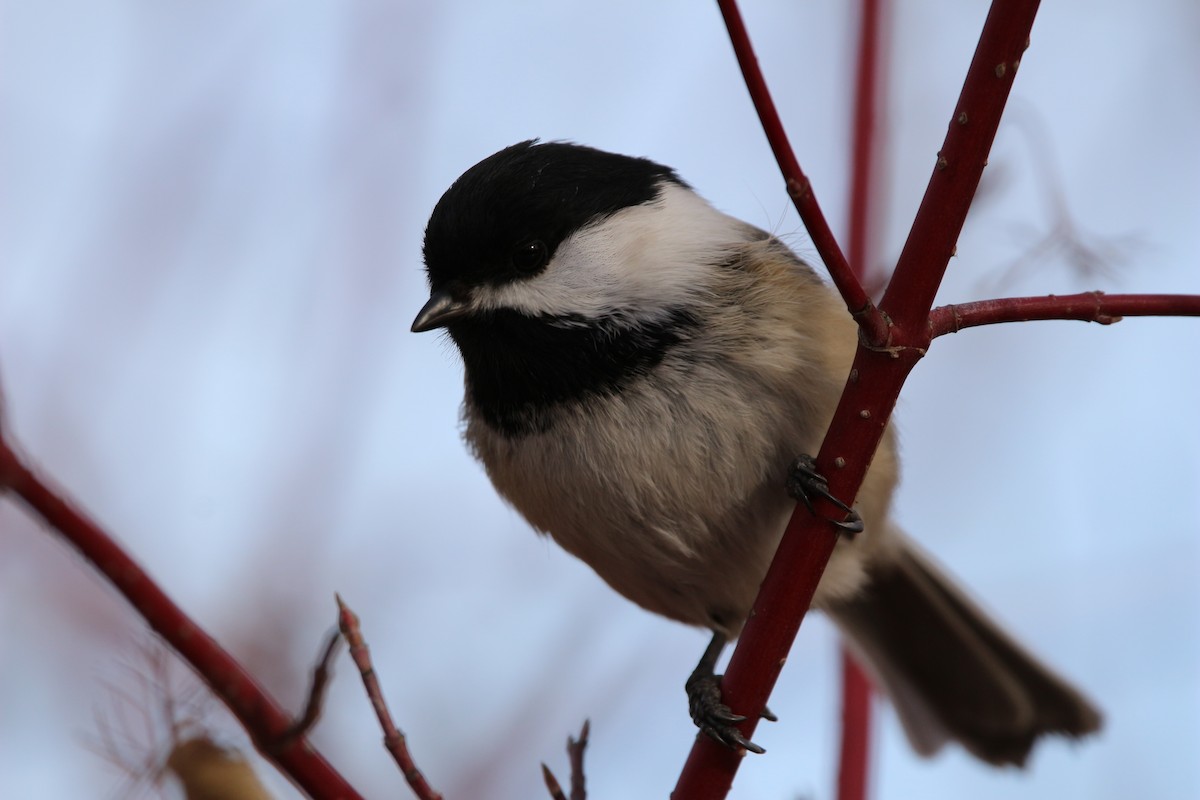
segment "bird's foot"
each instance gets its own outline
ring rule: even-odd
[[[787,481],[787,491],[792,498],[804,504],[810,513],[815,515],[812,497],[819,496],[830,502],[847,514],[842,520],[826,518],[844,533],[851,537],[863,531],[864,527],[861,516],[853,509],[830,493],[827,481],[823,475],[817,471],[814,457],[805,454],[798,456],[789,469]]]
[[[689,700],[689,711],[694,722],[699,729],[715,741],[732,749],[741,748],[757,754],[766,752],[763,748],[743,736],[736,724],[747,720],[745,716],[733,713],[731,709],[723,703],[720,685],[721,676],[710,673],[705,674],[697,672],[692,675],[685,685]],[[773,721],[777,718],[765,707],[761,717]]]

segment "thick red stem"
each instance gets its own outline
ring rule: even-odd
[[[981,177],[1022,56],[1028,46],[1031,28],[1039,4],[1038,0],[995,0],[990,8],[979,41],[924,196],[880,307],[900,330],[893,330],[892,343],[925,348],[928,343],[926,319],[956,244]]]
[[[849,503],[855,498],[908,373],[923,355],[929,341],[928,314],[977,185],[1011,85],[1013,71],[1027,43],[1037,7],[1037,0],[995,0],[985,23],[943,150],[946,163],[938,163],[882,308],[896,313],[903,330],[884,347],[859,345],[850,376],[817,459],[817,468],[828,478],[832,494]],[[816,516],[799,507],[793,515],[726,671],[722,687],[726,703],[749,719],[738,727],[750,738],[804,617],[837,538],[833,527],[820,518],[837,513],[831,504],[817,503]],[[691,751],[673,795],[676,800],[717,800],[727,795],[742,756],[701,736]]]
[[[361,797],[304,738],[286,736],[293,720],[233,657],[183,612],[121,547],[93,522],[47,487],[0,437],[0,484],[18,497],[94,565],[163,639],[188,662],[230,709],[253,738],[260,751],[312,798],[336,798],[352,800]]]

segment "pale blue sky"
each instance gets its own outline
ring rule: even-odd
[[[693,738],[681,686],[707,636],[646,614],[610,592],[588,569],[537,537],[498,499],[456,436],[461,370],[448,343],[407,331],[425,296],[419,242],[430,207],[460,171],[524,137],[563,138],[668,162],[719,208],[781,233],[812,258],[750,106],[714,4],[704,3],[163,3],[0,2],[0,366],[9,420],[25,450],[124,541],[180,602],[294,706],[339,590],[360,614],[394,711],[430,780],[451,798],[541,797],[539,760],[565,775],[564,737],[590,716],[589,782],[595,799],[667,796]],[[1194,798],[1200,789],[1200,392],[1193,320],[1130,320],[1109,328],[1052,322],[965,332],[939,341],[906,387],[897,415],[906,463],[898,519],[1036,651],[1092,694],[1108,714],[1104,734],[1083,746],[1045,745],[1025,773],[991,771],[952,749],[931,762],[911,755],[889,710],[881,711],[873,778],[874,798]],[[1200,10],[1187,0],[1133,4],[1070,2],[1044,5],[987,173],[987,193],[963,233],[941,301],[1080,290],[1200,292]],[[104,684],[132,660],[130,615],[53,539],[5,503],[0,527],[0,797],[118,797],[119,777],[78,743],[113,702]],[[840,2],[747,3],[746,17],[794,144],[836,231],[844,220],[853,22]],[[913,1],[894,11],[884,130],[889,177],[880,264],[897,254],[940,144],[987,6]],[[733,798],[831,797],[836,736],[836,642],[826,621],[807,621],[771,703],[782,722],[758,729],[768,754],[744,764]],[[342,662],[317,742],[369,797],[405,796],[348,662]],[[1089,242],[1119,257],[1109,274],[1079,275],[1060,258],[1006,268],[1051,227],[1055,189]],[[231,743],[237,735],[214,711],[211,726]]]

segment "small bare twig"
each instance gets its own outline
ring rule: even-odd
[[[279,746],[286,747],[299,738],[306,736],[318,720],[322,711],[324,697],[332,671],[332,662],[342,638],[340,630],[335,629],[331,634],[321,656],[314,669],[308,699],[303,713],[280,737]]]
[[[563,791],[561,786],[552,772],[544,762],[542,765],[543,777],[548,790],[553,800],[586,800],[586,783],[584,769],[584,754],[589,740],[590,726],[590,720],[585,720],[581,729],[578,740],[568,735],[566,750],[569,758],[570,770],[570,784],[571,788],[569,798]]]
[[[339,611],[339,629],[349,646],[350,654],[361,674],[366,692],[384,733],[384,745],[400,768],[407,783],[419,800],[442,800],[442,795],[431,787],[416,765],[407,747],[406,737],[395,725],[385,702],[377,675],[370,658],[368,647],[362,634],[357,615],[346,605],[340,596],[335,596]]]
[[[561,786],[552,772],[544,762],[541,765],[544,781],[552,800],[568,800],[568,799]]]
[[[586,800],[586,785],[584,769],[584,753],[589,742],[590,720],[585,720],[581,729],[578,740],[568,736],[567,750],[571,767],[571,789],[570,800]]]

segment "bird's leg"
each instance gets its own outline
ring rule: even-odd
[[[814,457],[802,453],[790,466],[787,481],[787,491],[792,498],[804,504],[810,513],[815,515],[812,497],[817,496],[824,498],[846,513],[846,517],[842,520],[826,518],[845,534],[851,537],[863,531],[864,527],[861,516],[853,509],[834,496],[829,491],[827,480],[817,471]]]
[[[714,674],[716,662],[727,641],[727,637],[720,633],[715,633],[710,643],[695,669],[684,685],[689,699],[689,711],[694,722],[700,730],[719,743],[731,748],[741,748],[761,755],[765,750],[744,737],[735,724],[747,720],[745,716],[736,714],[723,702],[720,685],[721,676]],[[774,721],[775,717],[765,707],[761,717]]]

